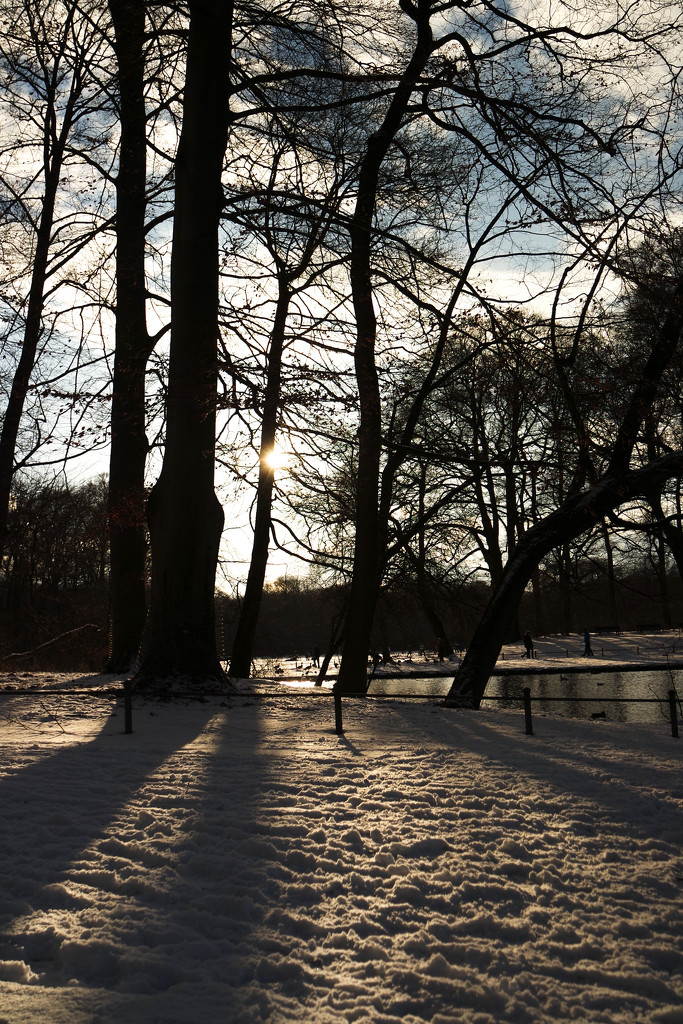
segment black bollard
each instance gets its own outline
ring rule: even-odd
[[[342,715],[342,711],[341,694],[335,691],[334,694],[335,720],[335,730],[338,735],[343,734]]]
[[[679,738],[678,720],[677,711],[677,695],[675,689],[669,689],[668,694],[670,711],[671,733],[673,738]]]
[[[532,721],[530,688],[525,687],[523,691],[525,718],[525,727],[526,735],[533,735],[533,726]]]

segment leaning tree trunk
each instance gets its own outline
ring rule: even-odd
[[[518,606],[525,588],[535,567],[553,549],[569,542],[593,527],[596,521],[625,501],[648,492],[655,480],[660,484],[683,472],[683,451],[660,458],[639,470],[633,470],[617,477],[608,476],[588,490],[565,501],[562,507],[532,527],[520,538],[468,647],[466,655],[455,677],[447,698],[446,704],[479,707],[489,678],[493,671],[510,622]]]
[[[629,470],[629,464],[644,417],[655,399],[663,374],[677,350],[683,327],[683,279],[671,299],[670,308],[643,367],[615,437],[607,470],[602,479],[586,491],[570,494],[556,511],[536,524],[521,537],[489,602],[450,690],[446,703],[464,703],[478,707],[501,648],[506,631],[533,570],[552,549],[568,543],[593,527],[596,522],[630,498],[650,494],[671,478],[683,473],[683,453],[679,452],[651,461],[640,470]]]
[[[145,11],[139,0],[109,0],[115,35],[120,101],[120,123],[119,168],[117,177],[116,340],[112,402],[109,489],[110,581],[110,647],[107,671],[127,671],[138,656],[146,618],[146,538],[144,474],[148,445],[145,430],[145,370],[152,347],[146,324],[145,249],[146,125],[144,94],[144,49]]]
[[[268,456],[274,449],[280,399],[282,356],[285,334],[285,329],[291,293],[284,280],[280,280],[278,299],[271,336],[266,387],[263,410],[259,473],[257,488],[252,552],[246,588],[232,650],[229,672],[231,677],[248,678],[252,663],[254,639],[258,622],[268,557],[274,480],[274,466],[268,463]]]
[[[137,679],[139,683],[180,675],[196,682],[224,678],[216,648],[214,601],[215,576],[223,519],[222,509],[214,492],[215,421],[217,374],[218,296],[218,229],[222,202],[221,175],[227,138],[232,5],[221,0],[196,0],[190,3],[190,24],[183,112],[183,125],[176,161],[176,193],[171,274],[171,324],[166,443],[162,471],[149,500],[149,518],[152,555],[152,580],[149,617]]]
[[[322,686],[327,674],[328,669],[334,655],[338,651],[343,635],[343,628],[346,615],[345,605],[334,618],[326,650],[315,681],[315,686]]]

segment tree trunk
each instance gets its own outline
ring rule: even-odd
[[[259,616],[268,556],[271,523],[272,495],[274,483],[274,467],[268,463],[267,458],[274,448],[280,400],[281,370],[286,321],[291,293],[283,279],[279,280],[279,293],[271,338],[263,412],[258,483],[257,488],[253,544],[247,583],[231,655],[229,676],[248,679],[253,657],[253,644]]]
[[[152,558],[152,579],[150,608],[140,667],[136,679],[139,683],[180,675],[196,682],[224,678],[216,648],[214,601],[215,574],[224,514],[214,492],[214,472],[218,315],[218,229],[222,201],[221,174],[227,138],[232,5],[218,0],[191,1],[182,131],[176,161],[176,195],[171,273],[171,326],[166,443],[162,472],[154,488],[148,505]]]
[[[152,347],[146,325],[145,251],[146,125],[144,94],[144,47],[145,9],[137,0],[108,0],[114,26],[120,100],[120,140],[116,223],[117,237],[116,270],[117,283],[116,342],[112,403],[109,490],[110,578],[110,650],[106,670],[112,672],[127,671],[137,657],[146,619],[146,539],[144,473],[148,445],[145,433],[145,370]]]
[[[663,627],[667,629],[671,628],[672,622],[670,599],[669,583],[667,570],[666,547],[662,529],[657,527],[653,540],[655,548],[657,563],[657,574],[660,596],[660,602],[661,622]]]
[[[616,587],[616,580],[614,562],[614,556],[608,524],[603,520],[602,527],[603,542],[605,548],[607,564],[608,611],[608,621],[607,626],[618,630],[617,596]]]
[[[648,501],[658,525],[661,535],[666,543],[674,559],[679,575],[683,580],[683,531],[680,526],[680,520],[677,514],[675,523],[665,515],[662,505],[661,494],[648,495]]]
[[[440,647],[441,653],[450,658],[454,652],[452,645],[447,637],[445,628],[435,608],[429,589],[429,584],[426,567],[425,522],[426,477],[427,469],[426,464],[421,464],[418,490],[418,517],[419,525],[417,537],[418,547],[417,557],[413,553],[410,546],[406,546],[405,551],[408,558],[415,565],[416,583],[416,588],[419,604],[433,631],[436,638],[441,641]]]
[[[534,627],[536,636],[544,635],[546,631],[545,618],[542,587],[541,587],[539,566],[536,566],[531,575],[534,615]]]
[[[417,42],[411,59],[398,85],[380,128],[369,138],[359,177],[357,201],[351,225],[351,286],[357,333],[354,360],[359,397],[360,413],[355,525],[356,531],[349,610],[345,630],[344,648],[336,688],[342,692],[364,692],[367,684],[367,657],[370,646],[373,620],[380,586],[382,561],[386,544],[384,536],[380,534],[380,518],[378,509],[380,460],[382,434],[381,403],[375,357],[376,330],[371,265],[371,240],[380,169],[392,141],[401,125],[412,94],[432,50],[432,36],[429,20],[429,9],[423,5],[411,9],[410,15],[416,22]]]
[[[562,629],[565,634],[572,632],[572,601],[571,578],[571,552],[569,543],[564,543],[558,553],[559,577],[559,587],[561,603]]]
[[[522,535],[506,566],[504,573],[480,621],[447,697],[447,704],[479,707],[489,678],[493,671],[509,624],[534,569],[551,550],[568,543],[593,527],[597,518],[601,518],[625,501],[650,491],[654,481],[660,484],[683,472],[683,451],[657,460],[640,470],[632,470],[618,477],[607,476],[588,490],[565,500],[562,507],[539,522]]]
[[[335,653],[339,649],[339,645],[342,639],[344,622],[346,615],[346,608],[345,604],[334,618],[327,647],[315,683],[316,686],[322,686],[326,676],[331,661]]]

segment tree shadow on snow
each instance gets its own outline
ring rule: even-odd
[[[487,712],[454,710],[438,706],[433,709],[435,726],[434,742],[441,747],[447,742],[456,752],[484,756],[499,769],[509,768],[517,776],[529,776],[529,795],[534,793],[533,780],[545,783],[560,791],[593,801],[609,814],[614,824],[625,824],[624,807],[629,806],[628,828],[647,838],[660,835],[662,821],[654,812],[652,790],[658,786],[663,790],[671,790],[672,772],[648,762],[646,779],[641,761],[633,757],[634,742],[643,750],[637,729],[603,732],[604,726],[579,720],[561,720],[561,730],[554,729],[552,719],[534,718],[534,736],[525,735],[524,714],[510,716],[510,721],[520,733],[512,737],[506,722],[502,736],[500,718],[490,719]],[[679,803],[667,800],[664,811],[670,828],[683,828],[683,812]],[[415,723],[415,717],[409,704],[396,702],[387,710],[405,720]],[[662,743],[677,743],[662,730]],[[658,750],[653,744],[653,760]]]
[[[5,747],[17,769],[0,780],[0,806],[2,810],[2,857],[0,861],[0,959],[40,963],[50,955],[44,944],[25,942],[23,924],[32,917],[50,914],[56,903],[68,908],[69,898],[63,883],[68,883],[71,866],[127,822],[126,807],[135,815],[135,796],[166,760],[201,734],[215,707],[194,702],[188,709],[166,703],[135,700],[132,735],[124,734],[124,714],[120,701],[114,706],[60,694],[59,703],[47,693],[43,696],[7,696],[0,706],[0,713],[12,723],[16,735],[21,728],[25,733],[25,746],[14,741]],[[36,964],[37,974],[45,968]]]

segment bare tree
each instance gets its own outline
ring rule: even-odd
[[[146,578],[145,465],[148,447],[146,433],[145,372],[153,344],[146,326],[146,168],[147,124],[144,89],[145,7],[136,0],[109,0],[118,72],[120,134],[116,216],[117,251],[116,256],[117,299],[116,304],[116,340],[112,398],[109,485],[109,522],[111,557],[109,671],[127,671],[138,654],[146,617]]]
[[[152,577],[150,607],[139,670],[136,677],[139,683],[181,675],[193,681],[220,680],[224,675],[217,655],[214,618],[215,574],[224,515],[214,491],[218,315],[218,229],[223,202],[221,177],[228,133],[231,59],[232,5],[218,0],[191,0],[182,128],[175,165],[175,199],[171,291],[171,324],[166,439],[162,470],[149,499],[149,519],[152,555]]]
[[[106,48],[100,25],[102,10],[93,2],[82,10],[77,3],[64,2],[49,10],[35,0],[15,0],[4,7],[0,57],[5,117],[12,115],[20,129],[4,153],[7,160],[0,176],[0,205],[2,221],[11,223],[15,238],[4,252],[21,253],[21,267],[6,268],[5,290],[11,278],[19,298],[9,334],[20,334],[20,350],[4,412],[0,442],[0,551],[3,543],[22,416],[41,345],[49,335],[44,323],[46,296],[74,282],[64,267],[76,258],[86,264],[84,249],[97,227],[89,213],[85,217],[87,227],[80,224],[83,202],[70,191],[67,181],[72,174],[87,176],[88,159],[83,153],[106,144],[109,126],[101,79],[107,75],[99,66]],[[85,179],[80,192],[90,193]],[[95,123],[99,121],[99,139],[95,134]]]

